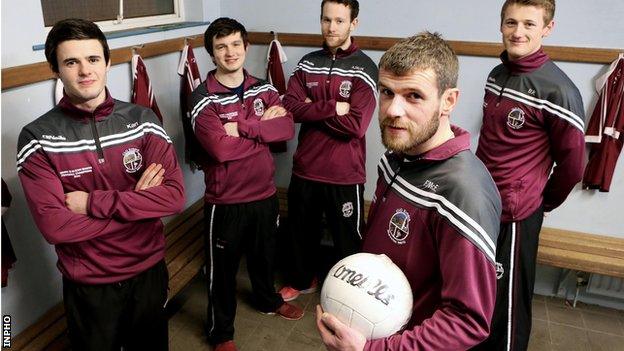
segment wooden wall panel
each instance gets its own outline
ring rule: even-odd
[[[575,47],[543,46],[545,50],[554,61],[562,61],[588,63],[608,64],[617,58],[619,52],[624,52],[624,48],[615,49],[601,48],[583,48]],[[46,61],[32,64],[6,68],[2,69],[2,89],[8,89],[55,78]],[[146,44],[115,49],[111,50],[111,59],[113,65],[130,62],[133,50],[135,50],[145,58],[181,51],[187,38],[181,37]],[[496,43],[460,41],[448,41],[458,55],[488,57],[498,57],[503,48],[502,44]],[[283,46],[320,47],[322,43],[322,38],[320,34],[279,33],[278,38]],[[361,49],[385,51],[401,38],[364,36],[357,36],[356,41]],[[249,39],[252,44],[268,44],[274,38],[274,34],[263,32],[249,32]],[[203,47],[203,36],[199,35],[188,39],[193,47]]]

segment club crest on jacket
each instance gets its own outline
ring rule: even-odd
[[[409,235],[409,226],[410,218],[409,214],[406,210],[402,209],[397,209],[394,215],[390,219],[387,233],[393,242],[400,245],[405,244],[406,240]]]
[[[264,105],[262,99],[258,98],[254,100],[253,105],[253,106],[256,116],[263,116],[264,112],[265,112]]]
[[[513,129],[519,129],[524,125],[525,121],[525,112],[521,109],[516,107],[512,109],[509,113],[507,117],[507,125]]]
[[[123,151],[123,163],[127,173],[135,173],[141,168],[142,164],[142,156],[138,148],[131,148]]]
[[[349,98],[352,86],[352,82],[348,80],[345,80],[341,82],[339,89],[340,90],[339,95],[345,98]]]

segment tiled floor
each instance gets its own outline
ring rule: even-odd
[[[533,305],[533,327],[529,346],[529,350],[550,350],[555,351],[562,350],[571,351],[575,350],[608,351],[624,351],[624,312],[594,305],[588,305],[578,302],[576,308],[568,307],[563,299],[535,295]]]
[[[624,312],[607,308],[579,303],[576,308],[566,307],[564,300],[536,295],[533,304],[534,318],[529,350],[542,351],[574,350],[609,351],[624,351]],[[257,350],[276,351],[316,351],[325,350],[321,343],[315,326],[313,310],[319,300],[318,294],[304,295],[294,302],[305,308],[306,314],[301,321],[288,321],[278,317],[261,315],[249,305],[250,285],[243,265],[241,272],[238,279],[238,309],[235,324],[235,340],[240,350],[247,351]],[[199,276],[177,299],[172,302],[174,310],[179,308],[170,320],[169,326],[170,350],[213,350],[206,342],[203,330],[206,311],[206,290],[203,276]]]
[[[239,349],[243,351],[258,351],[262,350],[271,351],[318,351],[325,350],[316,331],[314,309],[319,302],[319,294],[303,295],[293,302],[306,310],[304,317],[298,321],[289,321],[277,316],[268,316],[259,313],[249,304],[251,288],[245,268],[241,267],[242,272],[238,278],[238,305],[235,323],[235,341]],[[180,305],[180,309],[169,319],[169,337],[170,351],[212,350],[211,346],[207,344],[203,329],[206,317],[206,287],[203,276],[198,276],[172,303]]]

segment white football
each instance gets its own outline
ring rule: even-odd
[[[369,340],[390,336],[405,327],[411,316],[413,303],[412,291],[409,282],[401,270],[385,255],[378,255],[367,253],[358,253],[342,259],[331,268],[323,284],[320,300],[323,310],[334,315],[342,322],[361,332]]]

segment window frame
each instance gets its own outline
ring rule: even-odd
[[[93,23],[97,24],[104,33],[144,28],[147,27],[180,23],[185,21],[184,6],[184,0],[172,0],[174,7],[174,13],[170,14],[129,18],[123,18],[119,19],[119,13],[118,15],[118,19],[112,20],[98,21]],[[52,25],[45,28],[46,35],[52,29]],[[119,4],[123,4],[121,0]]]

